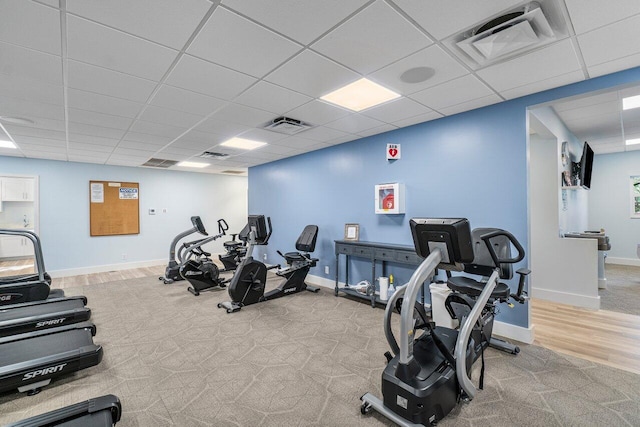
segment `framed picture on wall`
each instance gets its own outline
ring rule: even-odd
[[[359,241],[359,224],[345,224],[344,239],[345,240]]]

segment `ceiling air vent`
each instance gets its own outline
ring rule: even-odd
[[[205,158],[221,160],[226,159],[230,155],[225,153],[215,152],[206,151],[201,154],[197,157]]]
[[[532,2],[520,8],[503,13],[445,42],[468,64],[473,68],[477,69],[495,62],[521,55],[533,49],[543,46],[559,39],[566,33],[561,12],[548,0],[543,2],[547,14],[543,13],[543,6],[537,2]]]
[[[225,171],[221,171],[221,173],[226,174],[242,174],[246,173],[246,171],[230,170],[223,170]]]
[[[272,120],[270,123],[265,126],[265,129],[276,132],[291,135],[293,135],[303,131],[311,128],[310,125],[299,120],[294,119],[282,116]]]
[[[164,159],[151,158],[141,166],[144,166],[160,168],[168,168],[178,163],[177,161]]]

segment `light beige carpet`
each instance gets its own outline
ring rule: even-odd
[[[383,310],[342,297],[334,298],[332,290],[323,288],[318,295],[307,292],[243,308],[240,312],[229,314],[215,305],[228,298],[226,291],[207,292],[196,298],[186,291],[186,282],[164,285],[153,277],[92,285],[66,290],[67,294],[86,294],[98,331],[94,341],[104,346],[104,360],[100,365],[55,382],[33,397],[12,393],[0,395],[0,425],[103,394],[115,394],[122,400],[124,412],[120,426],[376,426],[392,424],[377,414],[361,416],[359,397],[367,391],[380,396],[380,376],[385,364],[383,353],[388,350],[382,329]],[[485,387],[472,402],[462,405],[439,425],[444,426],[640,426],[640,376],[566,356],[535,346],[522,346],[522,353],[516,357],[493,350],[487,351]]]
[[[599,289],[598,293],[601,298],[601,309],[611,311],[636,315],[640,315],[640,267],[636,266],[631,266],[611,264],[606,265],[605,273],[607,280],[607,289]]]

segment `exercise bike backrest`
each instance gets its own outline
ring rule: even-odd
[[[250,239],[253,231],[253,242],[250,242],[256,245],[265,245],[267,244],[272,232],[272,229],[270,217],[266,217],[266,221],[264,215],[249,215],[248,220],[249,235]]]
[[[472,238],[474,249],[474,257],[473,261],[464,265],[464,272],[487,277],[498,267],[500,278],[507,280],[513,278],[513,270],[512,265],[524,259],[525,251],[515,237],[507,231],[495,228],[477,228],[472,231]],[[511,244],[516,249],[517,255],[512,258],[511,251]]]

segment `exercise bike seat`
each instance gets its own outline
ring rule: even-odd
[[[314,252],[318,233],[318,226],[314,225],[306,225],[296,242],[295,246],[298,252],[288,252],[283,254],[279,252],[281,256],[283,256],[288,264],[295,262],[306,261],[314,261],[307,255],[311,252]],[[300,252],[306,252],[308,254],[306,255]]]
[[[495,228],[477,228],[472,231],[471,235],[473,244],[474,258],[472,262],[464,265],[464,272],[470,274],[482,276],[488,278],[498,266],[499,274],[500,279],[508,280],[513,277],[513,272],[512,265],[508,263],[502,263],[496,266],[484,240],[483,241],[481,236],[499,230]],[[484,288],[485,284],[483,280],[478,280],[465,276],[454,276],[448,278],[447,285],[452,291],[458,292],[473,297],[478,297]],[[501,259],[509,259],[511,255],[511,248],[509,239],[505,236],[500,235],[492,238],[490,242],[497,256]],[[510,296],[510,288],[506,283],[498,282],[495,287],[491,295],[491,299],[496,299],[502,301],[507,301]]]

